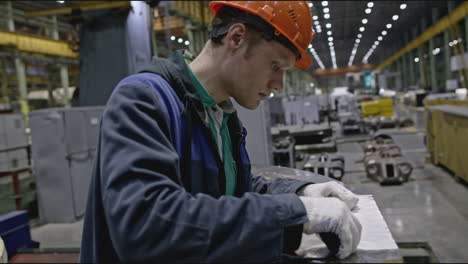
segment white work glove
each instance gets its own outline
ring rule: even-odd
[[[299,197],[303,203],[306,210],[309,221],[303,225],[303,232],[306,234],[322,233],[331,232],[337,235],[340,240],[340,244],[338,252],[336,256],[341,259],[345,258],[356,251],[358,245],[361,238],[361,233],[362,227],[359,221],[351,212],[345,203],[338,199],[333,197],[327,198],[319,198]]]
[[[299,196],[312,197],[335,197],[341,200],[347,205],[349,209],[353,209],[356,205],[359,199],[358,196],[346,188],[340,183],[333,181],[329,182],[305,185],[298,193]]]

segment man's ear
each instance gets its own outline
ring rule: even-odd
[[[229,29],[226,36],[226,40],[228,48],[233,51],[238,49],[239,48],[245,43],[246,43],[247,33],[247,28],[244,24],[238,23],[233,25],[229,28]]]

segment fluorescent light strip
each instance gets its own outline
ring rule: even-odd
[[[359,32],[356,38],[355,43],[352,50],[350,57],[349,56],[348,66],[352,66],[357,52],[357,50],[360,44],[362,36],[362,32],[363,34],[365,30],[365,27],[364,26],[360,26],[359,28]],[[374,3],[372,2],[368,2],[365,10],[365,14],[370,14],[372,11],[373,6],[374,8]],[[363,25],[367,24],[368,23],[368,19],[367,18],[363,18],[361,21],[361,22]]]
[[[386,29],[384,29],[381,33],[381,35],[377,36],[377,39],[369,50],[363,58],[362,61],[364,63],[368,63],[368,60],[369,58],[373,53],[383,39],[383,37],[387,35],[387,30],[391,29],[393,24],[389,23],[385,25]],[[398,20],[399,19],[399,15],[395,14],[390,19],[394,21]],[[404,10],[407,6],[407,5],[408,4],[404,3],[400,5],[400,10]],[[433,50],[433,54],[436,55],[440,50],[436,52],[436,50]]]
[[[318,63],[320,68],[323,69],[325,69],[325,67],[323,63],[319,57],[315,50],[312,46],[313,45],[309,45],[310,48],[309,49],[314,57],[314,58],[317,62]]]
[[[334,38],[332,37],[332,33],[331,29],[332,27],[331,23],[327,23],[326,26],[329,30],[327,33],[329,37],[328,37],[330,53],[332,63],[332,67],[335,68],[337,68],[336,59],[336,53],[334,48],[334,44],[333,42]],[[329,19],[331,15],[330,13],[331,9],[327,7],[321,10],[325,13],[324,16],[325,16]],[[326,5],[323,5],[323,1],[321,6],[328,6],[328,2]]]

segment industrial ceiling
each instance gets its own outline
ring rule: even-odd
[[[314,23],[313,28],[317,33],[310,47],[311,52],[315,58],[315,64],[308,70],[339,68],[344,68],[352,65],[369,64],[377,65],[397,51],[422,32],[424,27],[428,27],[436,21],[449,13],[450,8],[454,8],[464,1],[452,1],[307,1],[311,7]],[[26,11],[65,7],[76,4],[76,1],[14,1],[15,8],[20,8]],[[64,15],[58,19],[66,20],[69,15]],[[425,20],[426,26],[421,22]],[[437,10],[433,14],[433,9]]]

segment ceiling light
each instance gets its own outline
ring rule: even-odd
[[[365,29],[364,27],[360,27],[359,29],[362,33],[363,31],[364,33]]]
[[[459,43],[458,42],[457,40],[453,40],[453,44],[455,45]]]
[[[380,41],[383,39],[382,35],[381,37],[380,35],[377,39]]]
[[[312,44],[309,44],[308,48],[311,49],[312,49]]]
[[[315,25],[319,25],[319,21],[315,21],[314,23]]]
[[[175,36],[171,36],[170,40],[171,39],[173,41],[177,38]]]
[[[379,44],[379,41],[375,41],[374,44],[377,45]]]
[[[330,42],[328,43],[330,47],[333,47],[333,42]]]
[[[319,17],[315,15],[314,17],[313,15],[313,20],[317,20],[318,18]]]
[[[188,46],[190,43],[187,39],[184,43],[184,44]]]
[[[329,37],[328,40],[329,41],[333,41],[333,37]]]
[[[362,34],[358,34],[357,37],[360,38],[362,37]]]
[[[449,46],[453,46],[453,43],[451,42],[449,42]]]
[[[401,4],[400,7],[400,9],[403,10],[407,7],[407,4],[403,3],[405,4]]]
[[[370,2],[366,5],[370,8],[372,8],[374,5],[374,3],[372,2]]]
[[[373,46],[372,44],[372,48],[375,49],[376,47],[375,43]]]
[[[317,33],[321,33],[322,32],[321,28],[318,28],[317,31]]]
[[[370,8],[366,8],[368,9],[365,9],[365,13],[368,14],[370,14],[372,10]]]
[[[389,30],[392,26],[392,24],[387,24],[386,26]]]
[[[58,3],[62,4],[66,1],[57,1]]]
[[[327,28],[331,28],[331,24],[329,23],[327,23],[326,26]]]
[[[329,31],[328,30],[327,35],[332,35],[332,33],[333,32]]]
[[[362,18],[362,23],[365,24],[367,24],[368,21],[365,17],[363,20]]]
[[[382,35],[384,36],[387,35],[387,31],[383,30],[385,31],[382,31]]]
[[[331,18],[330,17],[330,14],[324,14],[324,18],[327,19]]]
[[[397,15],[395,15],[391,18],[395,21],[398,20],[399,16]]]
[[[419,58],[417,56],[415,59],[414,57],[414,62],[417,62],[415,63],[419,62]]]
[[[356,39],[355,43],[356,41],[356,43],[360,43],[360,39]]]
[[[329,8],[324,8],[323,11],[325,13],[329,13]]]
[[[180,37],[178,40],[179,43],[182,43],[183,41],[182,37],[181,39]]]
[[[322,6],[327,6],[328,5],[328,1],[323,1],[321,2]]]
[[[313,5],[313,4],[309,2],[308,4],[309,8],[314,6]]]

